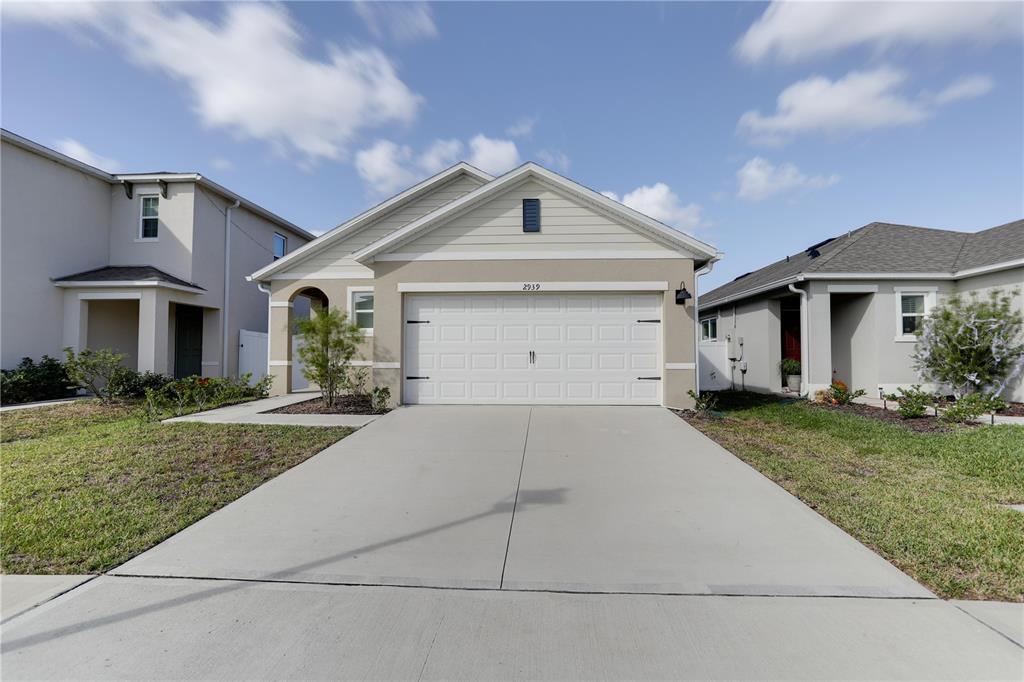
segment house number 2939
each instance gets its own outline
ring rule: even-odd
[[[525,291],[537,291],[541,289],[541,283],[524,283],[522,290]]]

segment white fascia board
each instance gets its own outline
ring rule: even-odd
[[[59,280],[52,283],[59,288],[128,288],[133,287],[164,288],[178,290],[190,293],[199,294],[207,293],[205,290],[193,287],[189,287],[168,282],[152,280],[130,281],[87,281]]]
[[[1024,267],[1024,258],[1002,262],[958,271],[954,275],[957,279],[967,277],[1010,269],[1018,267]]]
[[[405,253],[399,252],[380,254],[372,259],[377,262],[396,261],[446,261],[501,260],[612,260],[643,259],[681,259],[692,258],[692,256],[679,253],[661,253],[646,251],[628,251],[588,250],[566,251],[546,250],[548,251],[507,251],[455,252],[421,253]]]
[[[722,254],[713,247],[661,223],[578,183],[530,162],[496,179],[416,220],[369,245],[351,256],[356,261],[365,262],[379,254],[431,229],[446,220],[481,203],[489,197],[506,190],[531,177],[543,180],[557,188],[611,214],[675,247],[715,260],[720,258]]]
[[[791,276],[786,278],[780,279],[752,289],[740,292],[736,294],[709,303],[702,301],[700,307],[715,308],[771,290],[782,287],[801,280],[802,276]]]
[[[306,244],[247,277],[251,281],[265,281],[268,276],[280,271],[286,265],[299,261],[312,253],[333,243],[350,236],[371,222],[420,196],[437,186],[446,183],[458,175],[465,173],[485,183],[494,180],[492,176],[464,162],[461,162],[409,188],[328,231]]]
[[[572,281],[543,282],[529,281],[516,281],[514,282],[421,282],[399,283],[396,290],[401,293],[458,293],[481,292],[520,292],[528,294],[550,292],[631,291],[667,291],[669,287],[668,281],[602,281],[598,282]]]

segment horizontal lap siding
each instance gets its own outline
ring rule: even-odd
[[[633,229],[618,223],[566,196],[555,192],[534,181],[529,181],[464,214],[410,242],[394,249],[395,253],[411,254],[475,252],[513,248],[517,251],[568,251],[584,248],[589,251],[607,251],[611,253],[625,249],[631,252],[643,251],[672,257],[675,252]],[[541,231],[536,233],[524,233],[522,229],[522,202],[523,198],[539,198],[541,202]]]
[[[480,186],[481,182],[472,176],[463,175],[408,204],[380,218],[350,237],[328,247],[294,266],[293,273],[322,274],[364,268],[347,256],[355,252],[434,210],[461,197]],[[370,270],[366,269],[367,274],[372,274]]]

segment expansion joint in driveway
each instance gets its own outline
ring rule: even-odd
[[[524,439],[522,456],[519,474],[511,516],[507,540],[501,575],[499,583],[499,589],[503,589],[505,570],[507,565],[508,555],[518,502],[519,491],[521,486],[523,472],[528,443],[530,426],[532,419],[533,408],[531,407],[529,412],[526,433]]]

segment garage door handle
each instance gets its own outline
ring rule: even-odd
[[[430,378],[431,377],[421,376],[408,376],[407,375],[406,380],[429,380]]]
[[[635,379],[639,380],[658,381],[662,380],[660,376],[649,376],[647,377],[638,377]]]
[[[659,323],[662,321],[659,319],[642,319],[635,322],[640,323]]]

